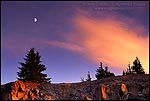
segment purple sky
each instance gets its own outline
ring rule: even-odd
[[[75,32],[80,32],[83,30],[80,28],[76,29],[74,21],[78,22],[75,17],[82,13],[83,17],[84,15],[88,18],[103,19],[106,17],[111,17],[120,21],[126,21],[125,23],[132,27],[133,32],[139,31],[141,36],[147,37],[149,36],[148,32],[149,28],[148,23],[149,17],[148,10],[149,6],[148,2],[97,2],[99,1],[93,2],[86,2],[80,1],[76,2],[70,1],[63,2],[59,1],[55,2],[41,1],[32,2],[34,1],[26,2],[28,1],[12,1],[14,2],[6,1],[2,1],[1,6],[1,82],[2,84],[16,80],[18,68],[16,68],[20,66],[19,62],[24,62],[23,58],[24,58],[27,52],[30,48],[34,47],[36,51],[38,51],[42,57],[41,58],[42,63],[46,66],[47,70],[43,73],[48,73],[48,77],[52,77],[52,83],[73,82],[80,82],[81,77],[87,78],[87,76],[89,70],[93,81],[95,78],[95,70],[98,68],[99,62],[95,62],[88,58],[91,56],[95,56],[87,53],[88,51],[80,52],[80,50],[82,45],[80,43],[83,37],[82,35]],[[104,65],[108,63],[108,69],[116,75],[122,74],[121,69],[111,67],[108,62],[104,62]],[[35,16],[38,20],[35,24],[34,20]],[[77,38],[71,37],[75,35],[80,36]],[[135,21],[138,27],[134,27]],[[114,10],[110,10],[111,7]],[[139,27],[140,25],[140,29],[136,29]],[[102,58],[105,60],[105,56]],[[90,57],[91,59],[96,57]],[[103,59],[99,59],[100,62]],[[128,62],[125,65],[127,66]],[[134,58],[131,59],[134,60]]]

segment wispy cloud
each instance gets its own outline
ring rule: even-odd
[[[101,61],[107,64],[112,68],[110,69],[116,69],[121,72],[126,69],[129,62],[132,64],[132,63],[136,56],[138,56],[147,74],[149,70],[148,66],[149,66],[149,57],[148,50],[149,50],[148,45],[148,36],[146,36],[144,27],[138,24],[132,19],[125,18],[122,20],[118,20],[115,16],[98,19],[91,17],[87,17],[85,11],[83,15],[80,11],[72,20],[72,21],[74,29],[71,33],[64,37],[67,39],[64,41],[58,41],[42,40],[41,42],[50,46],[58,47],[63,48],[70,50],[74,52],[78,52],[79,53],[86,58],[87,58],[91,61],[97,63]]]
[[[80,46],[75,44],[65,42],[57,41],[45,41],[44,43],[51,46],[63,48],[76,52],[82,52],[83,50],[84,49]]]
[[[137,55],[140,59],[142,64],[145,70],[148,72],[149,70],[148,65],[149,67],[148,46],[148,36],[143,36],[143,35],[145,31],[142,25],[133,25],[136,24],[131,18],[129,23],[129,19],[125,18],[123,19],[125,20],[118,20],[113,16],[109,18],[108,17],[101,19],[97,19],[90,17],[85,16],[87,15],[77,14],[77,15],[73,20],[73,22],[75,30],[73,34],[68,37],[70,37],[74,38],[72,39],[77,40],[78,44],[86,49],[85,54],[87,57],[96,62],[101,61],[101,60],[109,65],[113,67],[115,67],[120,70],[126,69],[129,62],[133,62],[133,61]],[[134,30],[137,29],[138,31]],[[73,40],[72,43],[74,42]]]

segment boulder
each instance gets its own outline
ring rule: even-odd
[[[19,99],[23,99],[24,95],[23,92],[17,92],[17,98]]]
[[[85,100],[91,100],[93,99],[85,95]]]
[[[25,86],[23,82],[19,80],[18,80],[14,82],[11,87],[11,92],[12,100],[18,100],[24,97],[23,94],[23,93],[25,90]]]
[[[28,93],[26,91],[24,94],[23,100],[28,100]]]
[[[14,82],[11,88],[13,89],[11,90],[20,91],[25,91],[25,86],[23,82],[19,80],[18,80]]]
[[[102,99],[106,99],[107,98],[106,95],[106,89],[104,84],[102,84],[101,87],[101,92],[102,96],[101,94]]]
[[[11,92],[11,99],[14,100],[18,100],[17,95],[17,91],[13,90]]]
[[[93,99],[96,100],[108,100],[109,98],[108,93],[110,93],[110,89],[107,89],[109,88],[104,85],[104,84],[100,84],[102,85],[99,85],[96,87],[94,92],[96,93],[94,94],[93,95]]]
[[[125,84],[123,83],[122,82],[120,89],[120,100],[127,100],[129,95],[128,92],[128,90]]]

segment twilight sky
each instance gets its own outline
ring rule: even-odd
[[[26,54],[32,47],[41,54],[41,58],[42,64],[46,65],[47,70],[43,72],[49,75],[47,76],[52,78],[52,83],[73,82],[80,82],[82,77],[86,78],[89,70],[93,81],[95,78],[95,71],[98,67],[100,62],[102,61],[104,67],[107,64],[109,70],[117,75],[122,75],[122,71],[126,69],[130,61],[131,65],[137,55],[140,60],[145,71],[149,74],[149,7],[149,3],[145,1],[137,2],[128,2],[130,1],[122,2],[116,2],[112,1],[106,2],[101,2],[97,1],[93,2],[87,1],[88,2],[78,1],[56,1],[13,1],[2,1],[1,6],[1,82],[2,84],[14,81],[16,80],[18,68],[16,68],[20,66],[19,62],[24,62],[23,58],[24,58]],[[34,22],[34,17],[38,18],[37,22]]]

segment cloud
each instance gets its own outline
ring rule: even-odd
[[[132,63],[137,55],[138,56],[147,74],[149,70],[148,65],[149,67],[149,58],[148,49],[149,51],[148,44],[148,36],[144,36],[148,34],[143,33],[146,32],[143,26],[140,25],[132,19],[125,18],[122,20],[118,20],[115,16],[103,18],[104,19],[98,19],[90,17],[85,16],[87,15],[78,14],[74,17],[73,21],[74,31],[65,39],[74,39],[72,40],[68,40],[70,41],[70,45],[71,47],[74,43],[84,48],[81,50],[83,50],[82,55],[89,58],[91,60],[98,63],[99,61],[103,61],[103,62],[108,64],[108,66],[109,66],[120,71],[121,71],[126,69],[129,62],[132,64]]]
[[[82,52],[83,50],[83,48],[78,45],[70,43],[59,41],[46,41],[45,39],[44,43],[51,46],[63,48],[76,52]]]
[[[125,16],[112,14],[101,17],[94,18],[92,15],[88,16],[89,12],[87,12],[83,10],[78,9],[75,16],[71,19],[72,23],[73,30],[68,34],[69,33],[61,35],[66,39],[64,41],[54,40],[48,40],[48,38],[43,39],[39,38],[33,38],[32,41],[30,40],[31,45],[25,44],[23,50],[27,50],[28,47],[32,46],[39,47],[39,45],[42,49],[46,45],[50,46],[63,48],[71,51],[76,52],[83,56],[90,61],[97,64],[101,61],[105,64],[107,64],[112,71],[112,69],[121,72],[122,74],[122,70],[126,70],[128,63],[132,64],[136,56],[139,57],[140,60],[146,72],[149,73],[149,48],[148,46],[149,42],[148,41],[149,39],[147,31],[145,31],[145,27],[141,25],[133,19],[131,19]],[[19,50],[21,48],[17,49],[16,41],[14,42],[9,44],[9,47],[15,47],[12,49]],[[18,44],[22,46],[22,43]]]
[[[45,44],[56,47],[64,48],[70,50],[74,52],[78,52],[79,54],[83,56],[87,59],[97,64],[101,61],[106,64],[112,69],[116,70],[122,73],[122,70],[126,70],[129,62],[130,62],[131,65],[137,55],[139,58],[147,74],[148,72],[149,74],[149,57],[148,50],[149,52],[148,43],[148,37],[144,27],[136,22],[132,19],[125,17],[122,19],[118,18],[115,16],[111,15],[112,17],[108,16],[105,18],[100,18],[100,19],[92,17],[86,16],[89,13],[86,13],[82,11],[82,12],[77,13],[77,15],[72,19],[72,23],[74,30],[70,33],[65,36],[65,41],[53,41],[45,40],[44,43]],[[83,12],[84,14],[81,13]]]

